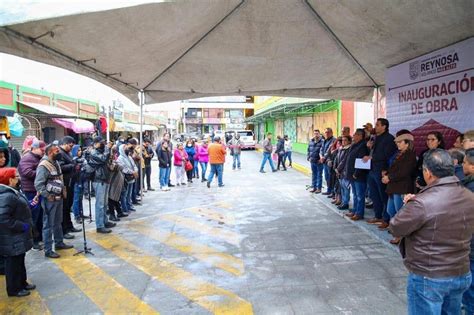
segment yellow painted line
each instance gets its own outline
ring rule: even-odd
[[[311,169],[300,164],[295,162],[293,162],[292,165],[293,169],[294,169],[308,176],[310,176],[312,174]]]
[[[244,266],[243,261],[229,254],[220,252],[212,248],[180,236],[174,233],[165,232],[153,227],[154,228],[141,224],[129,224],[130,228],[161,243],[174,248],[184,253],[192,256],[206,263],[214,266],[230,273],[234,275],[239,276],[244,272]]]
[[[0,276],[0,314],[51,314],[44,301],[41,297],[37,290],[30,291],[31,293],[29,296],[20,298],[14,297],[8,297],[6,290],[6,283],[5,276]]]
[[[307,167],[295,162],[292,162],[292,168],[304,174],[304,175],[311,176],[312,173],[310,168]],[[257,149],[257,152],[263,153],[263,149]]]
[[[207,234],[213,237],[221,239],[231,244],[238,246],[240,242],[240,235],[232,231],[227,230],[220,228],[215,228],[196,221],[192,219],[172,214],[165,214],[160,216],[159,215],[159,219],[172,222],[183,227],[196,231],[203,234]]]
[[[200,215],[214,221],[218,222],[222,222],[226,224],[234,225],[235,223],[235,219],[233,215],[229,214],[223,214],[210,208],[206,207],[195,207],[193,208],[188,208],[187,211],[190,212]]]
[[[215,314],[253,314],[252,305],[232,292],[225,290],[203,280],[159,257],[150,255],[131,243],[115,235],[102,235],[94,233],[89,233],[90,238],[100,245],[128,263],[134,266],[158,281],[168,286],[195,303]]]
[[[230,209],[233,207],[230,204],[222,201],[221,202],[217,202],[213,204],[217,207],[225,208],[226,209]],[[211,205],[213,205],[212,203]]]
[[[84,256],[73,256],[74,250],[61,251],[61,258],[52,260],[75,284],[86,295],[106,314],[159,314],[154,309],[116,281],[110,276]]]

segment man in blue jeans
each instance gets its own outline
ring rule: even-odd
[[[368,145],[371,150],[371,155],[363,157],[364,163],[371,159],[371,168],[369,172],[367,182],[370,193],[370,198],[372,199],[375,217],[366,221],[368,224],[378,224],[380,229],[384,229],[388,227],[389,216],[386,212],[388,197],[385,191],[386,185],[382,183],[382,171],[388,170],[388,162],[397,150],[393,135],[389,134],[389,120],[382,118],[377,119],[375,128],[376,134],[375,140],[369,141]]]
[[[263,142],[263,156],[261,165],[260,169],[260,173],[265,173],[264,168],[267,161],[268,161],[272,170],[272,172],[276,172],[277,171],[275,167],[271,157],[273,149],[273,146],[271,142],[272,137],[272,133],[268,132],[270,133],[267,133],[267,137]]]
[[[329,167],[327,159],[329,155],[331,146],[333,145],[336,140],[334,136],[333,137],[333,132],[332,128],[326,128],[325,135],[325,137],[321,151],[321,163],[323,163],[324,172],[324,176],[326,181],[327,187],[327,191],[322,195],[332,195],[333,193],[332,188],[330,182],[331,167]]]
[[[96,193],[95,211],[96,227],[96,232],[105,234],[111,232],[110,228],[116,226],[116,224],[108,221],[107,215],[106,215],[108,203],[108,197],[110,174],[109,168],[110,158],[110,150],[113,144],[110,141],[106,146],[103,138],[99,136],[94,139],[94,148],[90,155],[88,163],[95,169],[95,173],[93,183]]]
[[[405,206],[391,219],[389,228],[394,237],[403,237],[400,245],[400,249],[405,265],[409,272],[407,283],[408,314],[461,314],[461,303],[463,294],[470,286],[472,279],[469,256],[471,239],[474,232],[474,194],[461,186],[458,179],[454,174],[454,165],[449,153],[441,148],[428,151],[424,156],[423,167],[423,177],[427,184],[417,195],[405,195]]]
[[[320,132],[317,128],[313,133],[314,137],[311,140],[308,146],[307,153],[307,160],[311,163],[312,177],[312,189],[309,191],[312,193],[317,193],[315,194],[321,193],[322,185],[322,176],[324,164],[322,164],[321,159],[321,150],[323,146],[324,140],[321,136]]]
[[[211,166],[209,175],[207,183],[207,187],[210,188],[214,175],[217,175],[218,181],[218,187],[224,187],[223,178],[223,174],[226,152],[226,145],[222,144],[221,140],[219,136],[214,136],[214,141],[208,148],[210,166]]]

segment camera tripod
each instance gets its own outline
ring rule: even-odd
[[[83,240],[83,246],[84,246],[82,250],[78,250],[73,256],[74,256],[78,255],[82,253],[87,254],[94,255],[90,248],[87,247],[87,240],[85,228],[85,220],[83,215],[83,211],[82,209],[80,214],[82,219]],[[89,192],[88,196],[89,216],[90,220],[89,223],[93,222],[92,218],[91,195],[91,181],[87,181],[88,185]]]

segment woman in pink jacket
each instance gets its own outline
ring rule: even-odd
[[[198,147],[198,151],[199,163],[201,166],[201,182],[203,182],[207,181],[206,177],[206,173],[207,167],[209,161],[208,146],[208,141],[209,140],[205,139],[202,145]]]
[[[177,186],[182,185],[186,185],[184,177],[185,175],[185,164],[188,158],[188,156],[184,148],[182,143],[179,143],[176,148],[174,152],[174,162]]]

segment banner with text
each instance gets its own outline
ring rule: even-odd
[[[390,128],[393,133],[401,129],[408,129],[414,134],[417,141],[417,147],[422,144],[427,133],[431,131],[439,131],[443,133],[448,147],[453,143],[458,134],[474,128],[474,37],[419,57],[390,68],[386,72],[386,87],[387,117],[390,122]]]

